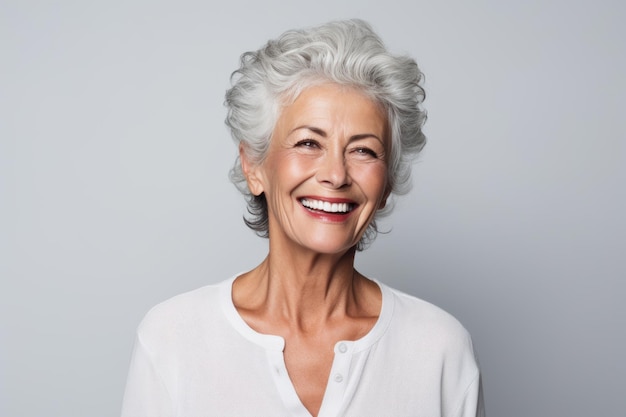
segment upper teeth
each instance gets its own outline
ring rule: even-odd
[[[301,202],[305,207],[316,210],[322,210],[326,212],[347,212],[351,210],[354,204],[348,203],[332,203],[324,201],[308,199],[302,199]]]

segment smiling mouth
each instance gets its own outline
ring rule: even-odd
[[[303,206],[310,210],[319,211],[330,213],[348,213],[353,210],[357,205],[353,203],[332,203],[325,201],[317,200],[306,198],[302,198],[300,201]]]

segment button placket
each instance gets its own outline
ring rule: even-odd
[[[344,381],[344,376],[343,372],[347,371],[345,366],[346,362],[345,354],[346,354],[348,350],[348,346],[345,342],[341,342],[337,344],[336,350],[339,355],[337,355],[338,357],[336,358],[340,364],[343,362],[344,366],[339,366],[339,372],[335,373],[333,377],[334,382],[339,384]]]
[[[335,348],[335,363],[333,367],[333,372],[332,380],[337,384],[342,384],[347,380],[351,357],[349,353],[349,347],[348,343],[344,342],[339,342]]]
[[[319,415],[325,417],[338,415],[337,413],[342,409],[346,390],[349,384],[351,378],[350,373],[351,364],[353,359],[352,354],[352,344],[349,342],[338,342],[334,347],[334,353],[335,353],[327,388]]]

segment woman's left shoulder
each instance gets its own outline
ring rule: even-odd
[[[393,316],[390,326],[407,338],[414,338],[418,340],[429,340],[429,343],[450,347],[468,348],[472,350],[471,336],[462,323],[455,317],[443,309],[427,301],[388,286],[384,286],[393,308]]]

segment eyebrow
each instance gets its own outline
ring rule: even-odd
[[[303,129],[308,130],[312,132],[325,138],[329,135],[322,129],[314,126],[304,125],[303,126],[299,126],[293,129],[289,133],[289,135],[298,130],[302,130]],[[376,135],[372,133],[363,133],[361,134],[357,134],[350,137],[349,141],[352,141],[364,139],[371,137],[375,138],[383,144],[384,144],[383,140]]]

